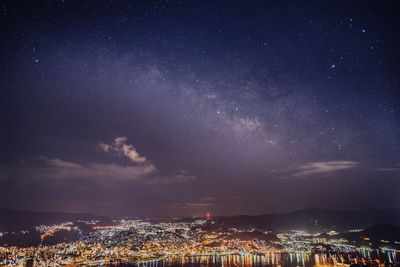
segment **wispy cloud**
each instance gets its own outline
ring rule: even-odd
[[[139,163],[144,163],[146,162],[146,158],[142,156],[140,156],[136,149],[131,145],[126,143],[127,138],[122,136],[120,137],[116,137],[112,143],[110,144],[100,143],[99,146],[102,151],[107,152],[115,152],[121,155],[123,155],[130,159],[132,162]]]
[[[395,164],[395,165],[388,167],[384,167],[376,169],[377,171],[384,172],[400,172],[400,164]]]
[[[40,165],[29,165],[21,166],[20,169],[23,173],[28,173],[41,180],[78,179],[88,179],[102,183],[109,183],[121,181],[137,181],[145,183],[150,183],[157,182],[159,177],[157,177],[158,171],[154,165],[150,164],[130,166],[124,166],[113,164],[94,163],[86,164],[82,164],[71,162],[56,158],[52,159],[44,157],[40,157]]]
[[[211,207],[213,207],[213,204],[211,203],[200,203],[192,202],[189,202],[185,203],[174,203],[168,206],[168,208],[176,210],[176,209],[189,210],[207,210]]]
[[[173,174],[169,175],[162,174],[158,168],[149,160],[139,154],[133,146],[126,143],[126,137],[116,137],[111,144],[100,143],[99,147],[106,153],[111,152],[119,153],[130,159],[132,163],[127,165],[110,164],[102,163],[86,163],[86,164],[69,161],[58,158],[48,158],[43,156],[33,161],[17,166],[0,165],[0,179],[20,178],[29,177],[38,181],[51,181],[55,182],[76,179],[81,179],[88,180],[102,184],[108,184],[118,182],[127,182],[131,181],[140,182],[144,184],[166,184],[187,182],[196,178],[184,170],[180,170]]]
[[[188,202],[172,203],[167,207],[171,209],[190,210],[205,211],[209,209],[214,206],[214,202],[216,199],[216,197],[208,196],[203,196],[196,199],[192,199],[192,201]]]
[[[180,170],[176,173],[172,175],[162,175],[156,166],[149,160],[145,157],[140,155],[139,153],[133,145],[127,144],[127,138],[123,136],[119,136],[114,139],[112,143],[108,144],[101,142],[99,146],[101,150],[107,153],[112,152],[126,157],[134,164],[136,168],[140,168],[149,171],[149,177],[145,178],[144,182],[149,182],[153,183],[156,182],[163,183],[186,182],[190,180],[195,179],[195,177],[190,175],[188,171],[184,170]]]
[[[339,160],[337,161],[321,161],[309,162],[302,164],[297,165],[294,167],[287,170],[286,171],[285,177],[295,178],[304,177],[315,175],[322,175],[327,176],[332,175],[340,171],[352,169],[358,166],[360,162],[350,161]]]
[[[204,196],[199,198],[201,199],[199,200],[211,202],[216,200],[218,198],[211,196]]]
[[[214,205],[210,203],[183,203],[184,206],[189,207],[201,208],[210,207]]]

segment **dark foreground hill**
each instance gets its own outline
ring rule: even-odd
[[[98,216],[86,213],[69,213],[47,212],[34,212],[18,210],[8,209],[0,209],[0,231],[12,231],[27,230],[32,228],[38,225],[50,225],[69,221],[74,222],[81,220],[98,220],[105,223],[112,222],[108,217]]]
[[[377,224],[400,225],[400,209],[382,210],[334,210],[312,209],[308,209],[287,213],[250,216],[246,215],[214,218],[215,227],[232,228],[252,229],[284,231],[295,230],[303,230],[313,233],[331,231],[329,230],[344,231],[352,229],[365,228]]]
[[[371,243],[382,244],[382,242],[391,243],[400,242],[400,226],[381,224],[377,225],[374,225],[363,230],[359,232],[352,232],[340,234],[339,236],[349,240],[355,240],[360,242]]]

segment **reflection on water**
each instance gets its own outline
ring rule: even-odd
[[[379,264],[383,264],[387,266],[399,266],[399,253],[393,252],[361,251],[358,253],[347,254],[333,253],[309,254],[310,253],[293,253],[273,254],[243,255],[237,254],[218,256],[187,256],[177,257],[171,260],[157,261],[151,261],[139,264],[140,267],[173,267],[177,266],[186,267],[211,266],[209,267],[224,266],[241,266],[245,267],[264,266],[274,266],[291,267],[302,266],[306,267],[313,266],[348,266],[352,263],[366,264],[370,266],[378,266]]]

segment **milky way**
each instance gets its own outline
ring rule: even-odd
[[[393,1],[342,2],[332,1],[305,3],[298,7],[287,1],[246,4],[242,2],[191,2],[83,3],[64,1],[24,4],[2,1],[1,83],[0,200],[7,207],[36,210],[81,211],[112,215],[163,215],[180,216],[199,215],[208,212],[224,214],[280,212],[304,208],[400,208],[400,198],[396,189],[400,187],[400,103],[396,92],[400,89],[399,66],[400,20],[397,15],[400,7]]]

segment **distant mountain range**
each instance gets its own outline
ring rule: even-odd
[[[312,233],[324,232],[332,230],[339,231],[344,231],[352,229],[366,228],[373,225],[377,224],[400,225],[400,209],[380,210],[335,210],[313,209],[306,209],[293,212],[277,214],[259,215],[253,216],[247,215],[220,217],[214,218],[214,227],[231,228],[251,229],[283,231],[294,230],[303,230]]]
[[[390,225],[384,225],[378,224],[380,225],[374,225],[360,232],[353,232],[343,233],[338,236],[350,240],[354,240],[360,242],[369,243],[382,244],[382,240],[388,243],[400,242],[400,226]],[[399,246],[399,244],[396,245]]]
[[[354,229],[367,228],[373,225],[395,225],[400,226],[400,209],[376,210],[336,210],[314,209],[308,209],[285,213],[261,215],[253,215],[225,216],[213,218],[213,224],[209,226],[213,229],[223,228],[225,229],[230,228],[251,229],[275,231],[303,230],[312,233],[320,233],[334,230],[339,232]],[[40,224],[49,225],[69,221],[75,222],[79,220],[98,220],[105,224],[113,222],[109,217],[101,216],[85,213],[34,212],[8,209],[0,209],[0,231],[11,231],[26,230]],[[194,219],[183,219],[180,221],[190,221]]]
[[[111,222],[110,218],[103,216],[99,216],[91,214],[85,213],[70,213],[48,212],[35,212],[18,210],[8,209],[2,208],[4,209],[0,209],[0,231],[12,231],[27,230],[32,228],[38,225],[50,225],[69,221],[74,222],[81,220],[98,220],[104,222]]]

